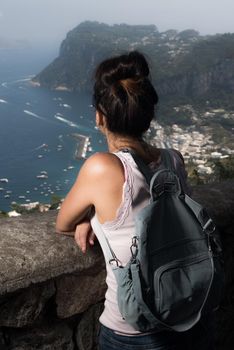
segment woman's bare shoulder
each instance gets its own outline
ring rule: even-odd
[[[122,172],[123,172],[123,166],[120,160],[116,155],[112,153],[102,152],[98,152],[89,157],[82,166],[81,171],[83,174],[100,176],[107,174]]]
[[[122,187],[125,180],[124,171],[123,165],[117,156],[113,154],[109,153],[96,153],[87,159],[81,169],[78,175],[75,185],[75,189],[79,190],[80,193],[81,189],[87,198],[88,197],[90,202],[95,205],[96,209],[100,207],[100,200],[103,201],[103,199],[108,200],[107,196],[111,195],[112,199],[120,193],[121,193]]]

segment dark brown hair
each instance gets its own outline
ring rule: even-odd
[[[108,59],[100,63],[96,70],[95,79],[93,99],[93,103],[97,110],[103,114],[106,118],[107,126],[108,130],[121,135],[126,135],[134,137],[141,137],[144,132],[149,128],[150,123],[154,116],[154,108],[158,101],[158,96],[149,78],[149,69],[148,64],[144,56],[135,50],[129,53]]]

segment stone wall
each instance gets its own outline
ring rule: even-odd
[[[93,350],[97,349],[98,318],[102,310],[104,294],[106,289],[105,280],[105,271],[103,257],[98,244],[84,255],[80,251],[71,237],[56,234],[54,228],[57,211],[52,211],[42,214],[38,213],[25,215],[17,218],[0,218],[0,350]],[[234,182],[231,181],[214,185],[197,186],[194,190],[193,197],[206,206],[219,227],[224,247],[226,278],[226,288],[221,306],[216,315],[216,341],[218,350],[232,350],[234,338],[232,328],[234,313],[234,279],[233,275],[234,263],[234,235],[233,231],[234,223]]]
[[[83,256],[72,237],[56,234],[54,228],[57,211],[52,211],[44,214],[39,213],[26,215],[16,218],[1,219],[0,226],[0,350],[8,349],[15,350],[69,350],[75,349],[92,350],[96,348],[96,339],[98,323],[97,321],[103,307],[104,294],[106,290],[104,260],[100,249],[98,245]]]

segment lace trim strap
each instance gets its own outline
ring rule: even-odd
[[[122,152],[116,152],[115,155],[119,158],[123,165],[124,169],[124,171],[125,181],[123,186],[122,201],[117,211],[116,217],[114,220],[105,222],[102,226],[105,229],[110,229],[114,230],[121,226],[129,214],[129,210],[130,210],[133,199],[133,174],[132,169],[130,163],[128,159],[126,159],[127,155]]]

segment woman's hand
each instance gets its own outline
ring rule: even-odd
[[[86,220],[88,221],[84,221],[76,226],[75,233],[74,237],[76,242],[84,254],[85,252],[86,254],[87,245],[91,245],[92,246],[94,245],[95,235],[93,231],[91,226],[90,221]]]

